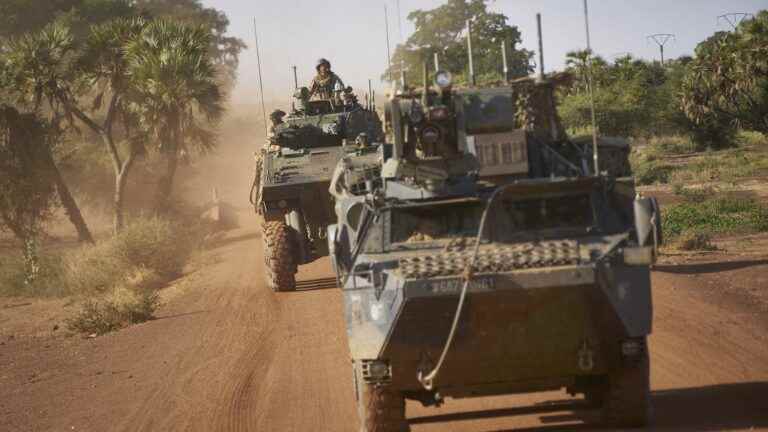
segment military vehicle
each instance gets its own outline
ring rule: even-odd
[[[272,113],[272,132],[264,149],[256,154],[257,166],[255,178],[251,193],[251,201],[257,212],[263,217],[262,234],[266,269],[265,276],[267,284],[275,291],[289,291],[295,289],[295,275],[299,265],[306,264],[327,253],[325,235],[327,225],[335,220],[331,198],[328,192],[331,175],[338,161],[347,154],[365,153],[372,142],[379,142],[382,134],[381,123],[372,101],[361,106],[351,88],[337,88],[334,98],[327,100],[310,100],[308,88],[302,87],[295,92],[294,107],[288,115],[279,110]]]
[[[336,200],[337,223],[328,227],[329,252],[342,289],[361,431],[409,431],[404,401],[411,398],[427,406],[439,406],[445,399],[564,389],[600,406],[607,422],[623,426],[639,426],[647,423],[649,408],[649,360],[646,337],[651,331],[652,316],[650,270],[660,238],[659,210],[654,200],[636,196],[633,178],[625,177],[622,145],[599,146],[598,155],[609,154],[615,163],[607,170],[593,170],[591,145],[569,141],[557,117],[553,95],[557,79],[524,79],[493,88],[453,89],[448,73],[438,73],[435,80],[440,90],[432,93],[426,82],[421,93],[405,91],[391,98],[386,108],[385,127],[388,142],[374,155],[341,159],[329,188]],[[377,159],[381,169],[372,169]]]

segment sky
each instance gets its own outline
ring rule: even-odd
[[[232,98],[235,104],[256,104],[259,97],[257,58],[254,40],[254,18],[259,38],[264,91],[266,99],[288,101],[293,88],[292,64],[298,67],[299,85],[306,85],[313,76],[315,61],[321,57],[328,58],[333,65],[333,69],[346,83],[360,90],[366,89],[370,78],[380,95],[387,86],[378,79],[387,66],[387,50],[384,13],[384,5],[388,7],[391,50],[401,40],[398,19],[398,0],[203,0],[204,5],[224,11],[230,19],[230,34],[244,40],[249,46],[240,56],[239,82]],[[665,57],[670,58],[692,53],[698,43],[716,31],[730,29],[728,23],[717,19],[719,15],[734,12],[754,13],[761,9],[768,9],[768,0],[589,0],[589,9],[592,49],[608,60],[627,53],[640,58],[650,59],[659,57],[659,47],[646,37],[651,34],[670,33],[677,37],[665,47]],[[538,51],[536,32],[536,13],[542,13],[545,62],[547,70],[562,69],[566,52],[586,48],[582,0],[493,0],[488,2],[492,10],[506,14],[509,24],[518,26],[522,34],[522,46],[533,51]],[[413,25],[406,18],[410,11],[433,9],[446,0],[399,0],[402,41],[413,31]]]

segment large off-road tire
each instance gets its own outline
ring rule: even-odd
[[[295,280],[295,274],[297,270],[297,266],[296,259],[297,253],[291,229],[283,221],[268,221],[263,223],[262,228],[262,236],[264,247],[265,269],[265,280],[268,286],[275,292],[290,291],[294,290],[296,285]]]
[[[360,423],[359,432],[409,432],[410,428],[405,416],[405,399],[403,394],[386,385],[375,385],[364,382],[359,365],[355,370],[355,381],[357,398],[358,416]]]
[[[646,348],[636,361],[624,364],[612,372],[609,376],[603,399],[602,413],[603,421],[612,426],[629,428],[646,426],[650,420],[651,411],[650,388],[650,360]]]

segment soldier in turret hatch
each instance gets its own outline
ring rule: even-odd
[[[331,71],[331,63],[326,59],[322,58],[317,61],[316,68],[317,74],[310,84],[309,89],[309,96],[314,99],[327,100],[333,99],[336,87],[345,88],[343,81],[335,73]]]

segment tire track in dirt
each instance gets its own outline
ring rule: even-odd
[[[87,430],[102,431],[354,432],[357,420],[340,290],[328,289],[275,294],[263,285],[261,245],[254,225],[228,234],[232,240],[205,254],[214,256],[192,288],[166,307],[158,320],[92,340],[61,340],[62,348],[44,350],[40,342],[9,343],[1,348],[9,367],[1,372],[14,397],[0,400],[0,430],[39,431]],[[717,431],[722,430],[768,430],[768,320],[743,307],[730,304],[722,293],[707,298],[702,287],[708,276],[690,277],[676,271],[654,271],[655,330],[650,339],[653,395],[656,414],[655,430]],[[594,430],[582,420],[595,420],[594,412],[572,405],[574,400],[561,391],[536,394],[449,401],[438,410],[410,402],[406,411],[414,432],[474,432]],[[327,288],[326,284],[312,282],[331,277],[327,259],[302,268],[299,276],[304,286]],[[44,369],[46,382],[31,383],[28,374]]]

